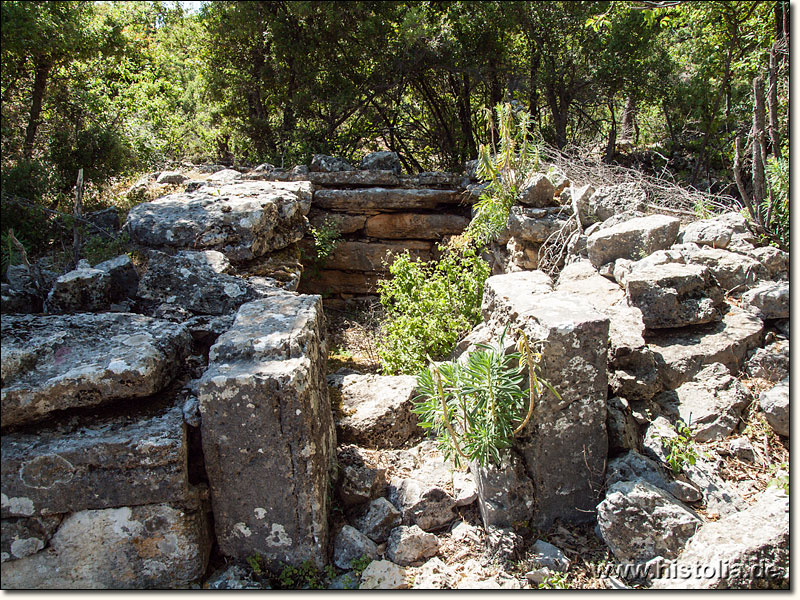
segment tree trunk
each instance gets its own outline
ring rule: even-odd
[[[748,193],[745,186],[741,171],[742,161],[742,131],[736,133],[735,142],[735,152],[733,164],[733,170],[738,190],[743,201],[753,219],[757,222],[758,216],[755,211]]]
[[[637,129],[636,124],[636,105],[632,96],[628,95],[626,101],[622,116],[620,138],[622,140],[626,140],[630,142],[633,138],[634,130]]]
[[[774,156],[779,159],[782,157],[778,119],[778,102],[777,89],[778,85],[777,76],[777,59],[775,45],[773,45],[770,54],[769,79],[769,87],[767,97],[769,116],[769,135]]]
[[[49,59],[42,59],[36,63],[31,106],[23,149],[23,156],[27,161],[32,158],[34,142],[39,123],[40,116],[48,79],[52,64]]]
[[[762,202],[766,197],[765,174],[766,144],[765,126],[764,83],[761,76],[757,76],[753,82],[754,107],[753,118],[753,133],[752,150],[753,202],[759,212]]]
[[[611,114],[611,126],[609,130],[608,139],[605,155],[605,162],[611,163],[613,160],[616,148],[617,128],[617,124],[615,114],[613,96],[609,102],[609,107]]]

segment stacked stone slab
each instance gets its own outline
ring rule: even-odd
[[[279,572],[284,564],[299,565],[308,559],[320,567],[327,562],[329,483],[335,456],[335,434],[325,378],[326,354],[321,298],[284,293],[242,305],[231,328],[210,348],[209,366],[198,385],[203,446],[214,511],[217,540],[222,554],[242,559],[258,553],[271,568]]]
[[[329,172],[285,173],[272,171],[246,174],[245,179],[268,179],[274,181],[309,181],[316,187],[309,216],[311,226],[317,228],[332,227],[337,229],[342,237],[331,256],[321,264],[314,263],[313,237],[309,234],[303,242],[305,270],[300,289],[305,292],[338,295],[375,294],[378,280],[386,277],[391,258],[407,250],[414,259],[430,260],[437,255],[437,243],[448,236],[461,234],[468,224],[473,195],[468,189],[469,178],[447,173],[423,173],[412,176],[397,175],[394,170],[346,170]]]
[[[183,326],[139,315],[121,313],[79,314],[62,315],[4,315],[2,322],[2,380],[2,581],[6,589],[91,588],[132,589],[187,586],[204,573],[211,547],[207,505],[202,489],[190,483],[187,463],[188,443],[182,411],[169,391],[191,346],[190,334]]]

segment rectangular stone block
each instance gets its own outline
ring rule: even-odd
[[[233,325],[209,351],[209,367],[199,383],[203,449],[214,509],[217,538],[222,554],[241,559],[256,554],[263,556],[271,569],[279,571],[284,564],[298,565],[308,559],[319,566],[325,564],[328,538],[329,481],[335,458],[335,434],[325,378],[326,356],[322,304],[319,297],[284,294],[246,304],[239,309]]]
[[[608,384],[607,357],[609,337],[609,319],[595,310],[586,298],[565,292],[548,292],[549,280],[542,274],[538,277],[532,272],[494,276],[487,280],[483,309],[486,325],[478,341],[493,342],[498,339],[506,325],[510,325],[507,346],[512,346],[518,328],[524,330],[531,343],[542,341],[539,376],[555,387],[561,398],[548,391],[538,398],[531,420],[516,440],[513,451],[521,460],[526,478],[518,468],[509,482],[510,488],[505,496],[495,492],[502,486],[497,477],[503,477],[503,469],[477,470],[478,486],[484,524],[488,527],[510,527],[505,515],[527,510],[532,524],[541,528],[549,527],[556,518],[571,523],[593,521],[595,508],[601,498],[608,444],[606,425]]]
[[[305,271],[301,280],[299,290],[303,293],[326,294],[376,294],[378,281],[386,277],[386,273],[372,272],[351,272],[328,269],[324,269],[318,272]]]
[[[45,429],[32,434],[7,434],[2,437],[2,517],[44,515],[123,506],[183,501],[187,498],[188,490],[186,433],[181,408],[176,406],[157,414],[144,417],[107,419],[86,427]]]
[[[382,186],[395,186],[400,184],[400,178],[391,170],[353,170],[351,171],[321,172],[297,173],[272,171],[260,173],[246,173],[241,178],[247,180],[263,180],[289,182],[309,181],[315,185],[324,186],[359,186],[363,187]]]
[[[388,267],[396,256],[408,250],[412,258],[417,258],[427,261],[431,260],[433,247],[431,242],[409,240],[404,242],[390,243],[381,243],[350,241],[345,241],[338,244],[332,254],[324,263],[325,268],[352,271],[388,271]]]
[[[321,189],[314,192],[313,206],[322,209],[345,210],[351,213],[356,213],[392,210],[434,209],[439,204],[456,204],[467,201],[469,195],[458,191],[434,189],[408,189],[376,187],[360,189]]]
[[[440,239],[446,235],[457,235],[462,233],[469,224],[469,219],[458,215],[448,214],[431,214],[398,213],[392,214],[375,215],[369,218],[366,223],[365,234],[370,237],[385,239]]]

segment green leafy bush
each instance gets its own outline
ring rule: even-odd
[[[504,353],[506,328],[496,346],[481,345],[463,361],[452,361],[437,365],[432,363],[416,377],[419,394],[415,400],[414,412],[419,415],[420,427],[434,430],[442,453],[459,467],[465,461],[477,461],[482,467],[491,462],[498,465],[502,462],[503,451],[512,446],[514,436],[520,433],[531,418],[536,401],[546,387],[559,396],[552,386],[538,376],[539,353],[531,351],[525,334],[519,331],[518,352]],[[524,364],[528,366],[529,390],[522,390]]]
[[[339,227],[339,221],[327,216],[319,227],[311,227],[310,230],[314,243],[315,261],[320,268],[333,253],[341,240],[341,235]]]
[[[694,443],[690,428],[687,424],[680,420],[675,425],[676,436],[662,436],[661,439],[667,450],[667,461],[675,474],[680,473],[686,464],[694,465],[699,455]]]
[[[443,254],[439,261],[426,262],[419,259],[412,259],[407,251],[397,256],[389,268],[391,278],[379,282],[380,303],[385,307],[387,316],[384,322],[378,351],[384,373],[417,373],[425,365],[426,355],[442,358],[451,352],[460,337],[470,331],[481,319],[480,309],[484,284],[490,273],[489,265],[480,257],[480,251],[470,239],[464,238],[459,243],[438,247]]]

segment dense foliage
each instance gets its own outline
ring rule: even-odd
[[[406,170],[461,169],[489,140],[480,108],[506,102],[523,107],[531,116],[530,128],[545,142],[561,148],[591,148],[608,161],[624,159],[619,151],[644,151],[688,182],[752,199],[755,220],[769,230],[764,199],[774,204],[779,195],[764,193],[766,170],[773,183],[788,133],[788,1],[743,0],[723,2],[641,1],[500,1],[205,2],[198,13],[185,13],[179,2],[35,2],[7,0],[2,3],[2,169],[4,230],[12,226],[35,247],[56,241],[64,225],[43,208],[67,212],[78,169],[84,168],[89,208],[103,197],[102,189],[113,179],[181,160],[291,164],[308,162],[315,151],[357,159],[372,149],[396,150]],[[767,112],[763,134],[751,132],[755,99],[753,80],[760,75],[765,81]],[[741,138],[740,187],[732,179],[737,135]],[[779,226],[781,210],[774,207],[768,216]],[[753,139],[764,148],[760,159],[752,153]]]
[[[403,373],[415,373],[425,366],[426,356],[442,358],[451,352],[459,338],[471,330],[481,319],[480,308],[484,284],[489,275],[489,266],[480,256],[480,251],[472,240],[466,238],[439,248],[442,255],[441,260],[428,262],[411,258],[407,251],[396,257],[390,267],[390,278],[379,282],[380,299],[387,316],[383,328],[379,354],[384,371],[388,374]]]

